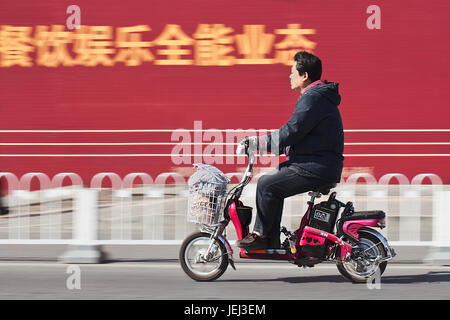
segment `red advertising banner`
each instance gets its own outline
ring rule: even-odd
[[[122,176],[132,172],[145,172],[154,177],[163,172],[178,172],[187,177],[194,162],[212,163],[225,172],[243,171],[244,159],[233,156],[235,145],[244,135],[264,133],[280,127],[289,119],[299,95],[290,89],[289,76],[294,54],[300,50],[311,51],[322,59],[324,79],[339,83],[342,100],[340,107],[345,133],[344,180],[352,173],[369,173],[377,179],[388,173],[401,173],[411,180],[421,173],[433,173],[449,184],[450,135],[448,75],[450,50],[448,17],[450,5],[447,1],[300,1],[295,0],[201,1],[163,1],[131,0],[124,2],[100,1],[38,1],[3,0],[0,5],[0,171],[11,172],[19,176],[28,172],[42,172],[50,176],[60,172],[76,172],[88,183],[97,172],[114,172]],[[270,167],[274,162],[266,159],[259,164],[261,169]]]

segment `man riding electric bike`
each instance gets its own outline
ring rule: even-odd
[[[343,159],[344,137],[342,121],[338,108],[341,100],[338,90],[338,83],[330,83],[325,80],[320,80],[322,72],[322,64],[320,59],[311,53],[300,51],[295,55],[290,77],[291,81],[291,88],[301,94],[296,104],[295,109],[287,123],[278,130],[268,135],[260,137],[251,137],[242,141],[237,152],[242,154],[244,141],[249,142],[249,148],[263,152],[271,152],[277,154],[286,153],[287,161],[283,162],[273,171],[259,178],[257,185],[256,197],[257,215],[253,231],[243,239],[237,242],[237,246],[245,249],[252,250],[272,248],[280,248],[280,226],[284,199],[297,194],[303,193],[328,183],[336,183],[340,181],[343,167]]]

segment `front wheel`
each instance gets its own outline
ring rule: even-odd
[[[380,278],[387,266],[387,261],[382,260],[386,258],[387,254],[382,243],[375,237],[369,234],[362,234],[359,239],[359,243],[356,247],[359,253],[347,261],[338,261],[336,262],[339,272],[347,279],[355,283],[363,283],[372,278],[378,272]]]
[[[223,243],[217,240],[212,238],[212,235],[204,232],[197,232],[187,237],[181,245],[179,256],[181,266],[185,273],[191,278],[197,281],[211,281],[220,277],[227,269],[229,261],[228,253]],[[208,248],[211,249],[207,255]]]

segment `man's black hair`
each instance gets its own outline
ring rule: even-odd
[[[320,59],[316,56],[308,52],[304,51],[300,51],[295,54],[294,59],[297,63],[296,68],[300,75],[302,75],[307,71],[309,78],[313,82],[321,79],[322,71],[322,64]]]

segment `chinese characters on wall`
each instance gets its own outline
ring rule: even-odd
[[[265,25],[245,25],[238,31],[223,24],[198,24],[193,34],[187,34],[179,24],[167,24],[159,34],[153,36],[152,41],[144,41],[143,37],[152,37],[152,28],[148,25],[140,25],[125,27],[101,26],[83,26],[71,32],[63,25],[12,26],[0,25],[0,67],[9,67],[13,66],[28,67],[38,66],[47,67],[60,67],[83,66],[87,67],[124,65],[129,66],[137,66],[147,63],[158,65],[230,66],[242,64],[278,64],[291,65],[295,53],[300,50],[313,51],[317,44],[308,37],[315,34],[317,30],[302,28],[300,24],[288,24],[284,27],[268,31]]]

